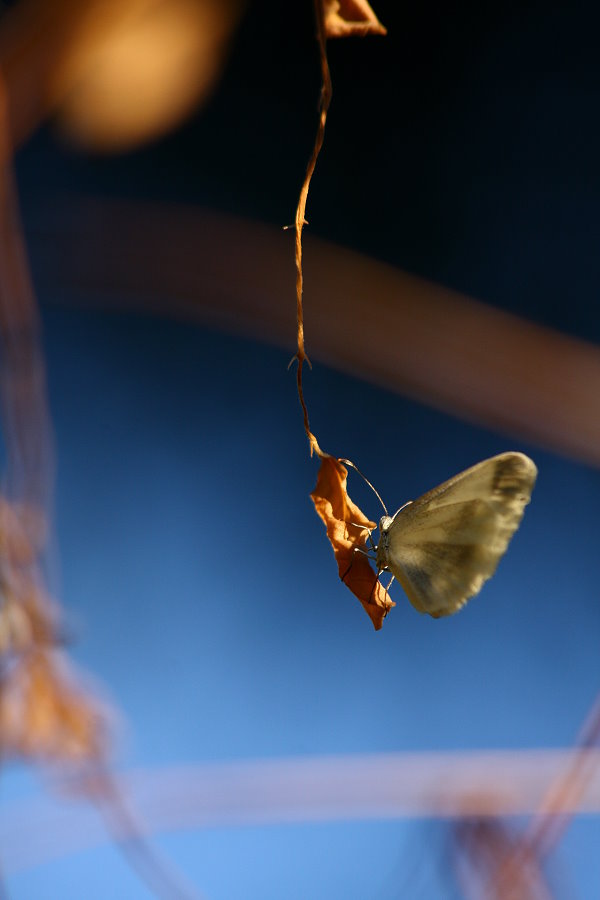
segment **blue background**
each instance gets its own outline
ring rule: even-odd
[[[103,685],[124,717],[114,756],[121,767],[213,760],[368,752],[568,746],[574,739],[600,684],[597,522],[600,496],[599,473],[508,436],[485,431],[320,366],[305,376],[311,421],[324,449],[354,458],[393,509],[476,461],[509,448],[533,456],[541,473],[526,517],[495,577],[459,616],[437,622],[417,614],[396,588],[397,606],[376,635],[361,607],[339,581],[329,546],[308,498],[316,477],[316,462],[308,457],[292,374],[286,371],[296,336],[287,351],[157,317],[59,308],[49,286],[37,282],[44,319],[50,395],[58,455],[56,519],[61,565],[61,599],[76,640],[70,654]],[[382,4],[376,10],[390,30],[389,39],[331,45],[335,92],[326,148],[309,201],[312,230],[506,308],[594,341],[600,336],[598,252],[598,63],[586,23],[562,5],[509,4],[493,16],[461,7],[450,22],[440,6],[411,12]],[[143,151],[112,160],[78,156],[43,131],[20,153],[18,171],[25,211],[58,190],[208,205],[281,224],[290,221],[312,136],[318,87],[309,16],[292,29],[274,4],[255,5],[241,27],[229,69],[213,101],[178,133]],[[447,833],[439,823],[353,822],[177,833],[157,841],[209,898],[342,898],[451,897],[455,889],[446,865]],[[149,896],[112,846],[106,846],[12,876],[7,885],[13,898]],[[593,898],[600,884],[596,817],[573,824],[549,872],[557,891]],[[5,774],[3,796],[10,799],[42,790],[42,784],[15,766]],[[256,43],[269,23],[279,39],[261,43],[280,75],[274,84]],[[355,477],[350,494],[377,519],[377,501]],[[349,194],[348,180],[358,158],[365,170]],[[384,174],[385,191],[368,183],[373,168]],[[418,884],[406,888],[416,867]]]

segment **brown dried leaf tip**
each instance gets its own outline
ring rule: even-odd
[[[321,463],[315,488],[311,495],[316,511],[325,523],[328,537],[332,545],[338,565],[340,577],[360,601],[371,619],[376,630],[380,629],[388,612],[395,604],[379,581],[366,556],[355,549],[364,547],[369,531],[377,525],[367,518],[347,495],[347,469],[334,457],[320,451]]]
[[[323,0],[323,9],[326,38],[343,37],[355,35],[363,36],[370,34],[386,35],[387,31],[377,18],[367,0]]]

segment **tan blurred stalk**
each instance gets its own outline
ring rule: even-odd
[[[200,828],[252,826],[305,822],[376,820],[434,817],[468,819],[481,816],[493,818],[534,813],[550,785],[556,782],[574,759],[573,749],[438,753],[403,753],[259,760],[141,770],[122,774],[118,782],[122,797],[132,801],[150,832]],[[98,819],[82,806],[39,797],[4,805],[0,828],[4,867],[9,874],[104,842],[107,837]],[[562,806],[562,813],[600,813],[600,750],[587,750],[585,764],[592,775],[577,803]]]
[[[7,141],[6,96],[0,79],[0,386],[2,401],[3,434],[7,455],[4,488],[12,496],[29,505],[30,515],[22,520],[33,546],[39,551],[45,528],[44,523],[54,471],[52,430],[46,398],[45,364],[41,346],[39,314],[31,282],[22,233],[18,203],[12,170],[11,149]]]
[[[308,356],[348,373],[508,435],[533,442],[594,465],[600,464],[600,417],[596,414],[600,392],[600,348],[486,305],[362,255],[307,235],[305,239],[305,324]],[[212,212],[190,208],[61,197],[31,221],[40,273],[50,298],[60,296],[74,303],[126,307],[187,318],[276,343],[292,352],[295,348],[293,233]],[[307,378],[308,398],[318,375]]]
[[[541,798],[538,809],[530,821],[526,833],[517,837],[504,830],[505,841],[502,840],[502,832],[496,832],[496,837],[488,831],[488,856],[489,858],[486,900],[535,900],[547,896],[544,892],[543,867],[544,860],[557,846],[570,823],[572,815],[587,792],[591,782],[598,776],[598,745],[600,741],[600,696],[598,696],[581,728],[569,762],[549,785]],[[519,885],[526,887],[527,879],[533,879],[538,885],[538,893],[521,891]],[[478,900],[483,894],[475,892],[472,896]],[[486,830],[482,828],[481,833],[485,840]],[[475,867],[471,865],[471,873],[475,874]]]

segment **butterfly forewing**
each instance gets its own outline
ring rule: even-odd
[[[524,454],[512,452],[503,454],[484,461],[452,478],[400,510],[391,520],[383,518],[377,558],[378,569],[391,571],[400,582],[411,602],[418,610],[438,617],[454,613],[479,591],[484,583],[494,572],[521,520],[535,482],[537,471],[535,464]]]

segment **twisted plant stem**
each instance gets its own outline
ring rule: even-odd
[[[296,274],[297,322],[297,351],[294,358],[297,362],[297,391],[302,410],[305,431],[309,441],[311,456],[313,452],[322,455],[318,443],[310,428],[308,412],[303,392],[302,376],[304,362],[311,363],[306,353],[304,339],[302,246],[302,231],[306,221],[305,217],[308,192],[319,154],[323,144],[327,115],[332,96],[332,85],[327,56],[324,13],[322,0],[314,0],[314,4],[321,69],[321,93],[319,109],[319,122],[312,152],[300,192],[295,218],[295,252]]]

